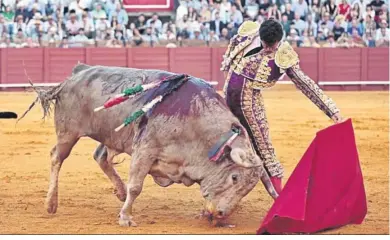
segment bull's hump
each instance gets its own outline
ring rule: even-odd
[[[178,89],[164,99],[152,113],[158,114],[162,114],[168,116],[187,116],[191,114],[198,115],[202,113],[195,113],[191,111],[194,99],[198,101],[203,102],[206,106],[205,102],[211,100],[220,101],[219,95],[218,95],[211,85],[210,85],[205,81],[201,79],[193,77],[190,77],[190,79]]]

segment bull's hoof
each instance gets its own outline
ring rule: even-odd
[[[49,200],[49,202],[48,200],[46,204],[47,208],[47,212],[50,214],[55,214],[57,210],[58,203],[57,200]]]
[[[50,203],[47,207],[47,212],[50,214],[55,214],[57,210],[57,205],[51,204]]]
[[[120,214],[119,223],[120,226],[125,227],[137,227],[137,224],[133,221],[131,216],[127,216]]]

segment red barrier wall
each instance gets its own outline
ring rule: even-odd
[[[92,65],[102,65],[165,70],[180,73],[185,73],[211,81],[218,81],[217,90],[222,89],[224,80],[220,68],[224,48],[188,47],[190,48],[129,48],[125,49],[95,48],[60,49],[56,48],[34,49],[0,49],[0,84],[21,83],[29,83],[24,71],[24,67],[29,77],[36,83],[51,83],[60,82],[70,75],[72,69],[77,62],[81,62]],[[389,52],[387,48],[332,49],[298,48],[296,50],[300,57],[301,66],[307,75],[317,82],[324,84],[323,88],[333,90],[347,90],[388,89],[388,85],[384,84],[371,85],[366,82],[389,81]],[[352,82],[365,82],[365,84],[342,84],[328,85],[333,82]],[[284,80],[289,80],[286,76]]]

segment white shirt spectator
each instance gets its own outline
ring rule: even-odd
[[[187,15],[188,13],[188,9],[185,3],[186,2],[180,2],[180,6],[177,8],[176,13],[176,21],[178,21],[182,19],[184,15]]]
[[[81,4],[78,3],[82,3],[81,2],[77,3],[77,1],[76,0],[72,2],[71,2],[68,7],[70,11],[71,10],[75,10],[77,16],[81,17],[82,13],[83,13],[83,9],[81,8]]]
[[[384,37],[381,31],[381,29],[377,29],[376,32],[376,36],[375,40],[377,41],[383,38],[387,39],[389,42],[390,34],[390,29],[388,28],[386,28],[385,36]]]
[[[106,2],[104,8],[108,14],[109,13],[115,11],[116,7],[116,4],[120,2],[117,0],[106,0]]]
[[[308,6],[305,0],[299,0],[293,4],[292,7],[292,12],[293,10],[296,15],[297,13],[302,17],[306,16],[308,12]]]
[[[78,32],[81,27],[82,29],[82,25],[78,20],[72,21],[73,20],[68,20],[66,23],[66,30],[70,32],[72,34],[73,34]]]
[[[226,0],[223,0],[220,6],[220,17],[222,22],[227,23],[229,21],[231,13],[231,3]]]

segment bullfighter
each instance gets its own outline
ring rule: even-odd
[[[300,68],[298,55],[287,41],[283,41],[283,29],[281,24],[277,21],[273,19],[269,19],[260,24],[250,21],[245,21],[240,27],[237,34],[232,38],[224,56],[221,69],[224,73],[225,79],[224,93],[227,104],[235,116],[239,118],[242,124],[246,129],[250,137],[256,153],[260,156],[277,192],[280,193],[282,189],[283,167],[275,155],[275,151],[270,138],[269,129],[262,93],[263,90],[270,88],[276,84],[283,74],[287,74],[293,83],[321,110],[336,123],[343,121],[339,110],[333,100],[326,95],[313,80],[308,77]]]

